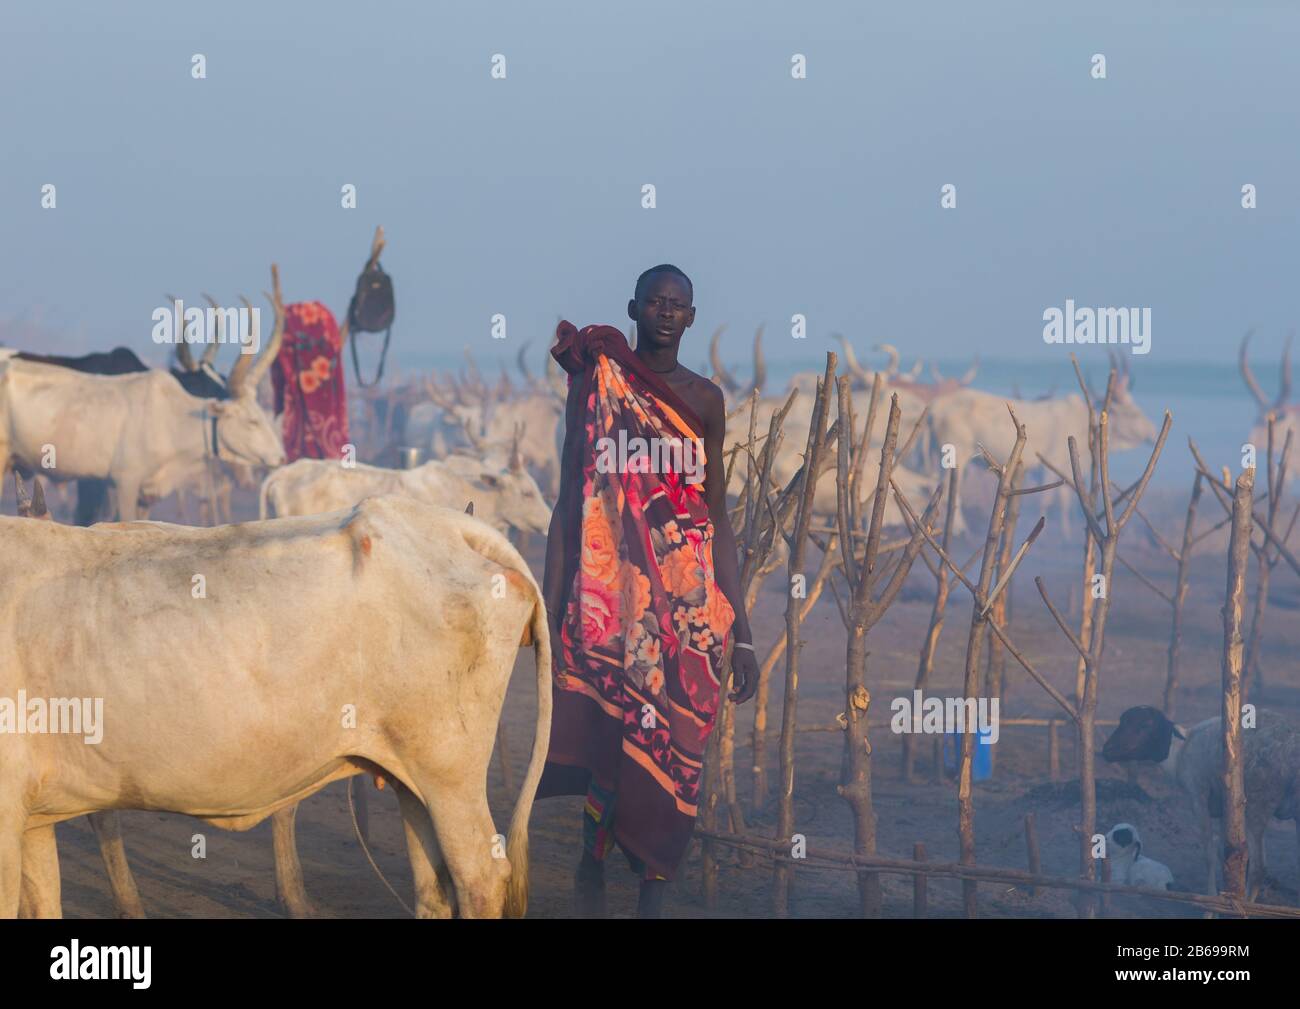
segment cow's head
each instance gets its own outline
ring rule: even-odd
[[[483,470],[476,478],[476,482],[488,489],[495,501],[495,516],[498,521],[525,532],[548,533],[552,513],[534,479],[524,466],[519,450],[519,430],[505,465],[486,464]]]
[[[1289,334],[1284,346],[1280,367],[1279,390],[1277,396],[1270,402],[1249,366],[1247,352],[1251,333],[1247,332],[1241,343],[1239,353],[1239,367],[1244,381],[1259,409],[1257,421],[1250,434],[1250,443],[1255,444],[1262,455],[1268,443],[1268,418],[1271,414],[1275,419],[1274,429],[1275,451],[1281,452],[1288,432],[1294,440],[1300,440],[1300,403],[1288,403],[1291,390],[1291,370],[1290,353],[1292,338]],[[1293,466],[1290,475],[1295,476],[1296,472]]]
[[[1118,725],[1103,746],[1102,755],[1107,762],[1119,762],[1140,760],[1161,762],[1168,758],[1173,738],[1185,738],[1177,726],[1156,708],[1144,705],[1130,708],[1123,712]]]
[[[1132,395],[1132,381],[1125,363],[1123,373],[1116,376],[1113,395],[1107,416],[1109,433],[1108,437],[1110,447],[1117,450],[1126,450],[1154,441],[1159,431],[1149,417],[1145,414]]]
[[[514,471],[508,469],[500,473],[484,472],[477,481],[498,495],[496,514],[498,520],[519,530],[547,534],[551,518],[551,509],[546,503],[534,478],[525,470]]]
[[[285,452],[280,435],[253,395],[249,393],[226,400],[210,400],[207,404],[208,413],[217,419],[217,436],[220,457],[225,461],[272,467],[281,466],[285,460]]]

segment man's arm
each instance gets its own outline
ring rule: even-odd
[[[560,464],[559,494],[549,527],[542,590],[552,635],[557,635],[563,617],[562,602],[573,572],[565,571],[570,546],[567,540],[570,531],[565,520],[573,494],[582,494],[581,455],[578,451],[585,436],[583,410],[585,404],[579,403],[581,380],[570,380],[565,410],[565,432]]]
[[[725,431],[725,406],[721,391],[709,383],[707,391],[708,407],[705,413],[704,451],[706,459],[705,482],[705,499],[714,529],[713,552],[714,573],[717,585],[731,604],[736,615],[732,630],[736,644],[752,644],[753,638],[741,591],[736,543],[726,506],[726,474],[723,450]],[[736,703],[742,703],[754,695],[758,685],[758,672],[755,652],[738,647],[733,650],[732,665],[735,688],[729,697]]]

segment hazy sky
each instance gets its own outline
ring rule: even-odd
[[[756,324],[767,322],[773,360],[802,357],[818,368],[830,332],[852,333],[862,347],[890,338],[911,355],[1064,360],[1065,350],[1042,344],[1043,309],[1064,304],[1151,307],[1154,345],[1138,369],[1194,359],[1230,364],[1242,330],[1260,327],[1260,357],[1272,358],[1293,323],[1300,169],[1297,3],[608,3],[62,3],[4,2],[0,25],[0,320],[36,320],[68,350],[124,343],[151,352],[149,315],[168,291],[195,300],[206,289],[225,302],[267,287],[270,261],[279,262],[288,299],[323,299],[341,316],[376,223],[386,226],[398,304],[393,353],[408,366],[447,357],[469,342],[487,359],[532,337],[536,360],[557,319],[625,325],[624,305],[640,269],[670,260],[694,277],[698,316],[687,364],[698,364],[713,326],[727,322],[729,357],[740,359]],[[489,318],[500,311],[509,321],[505,347],[489,339]],[[789,338],[793,313],[808,316],[809,340]],[[340,209],[342,184],[358,186],[358,210]],[[942,184],[957,185],[957,210],[939,208]],[[1258,186],[1258,210],[1241,209],[1242,184]],[[40,209],[42,184],[57,185],[57,210]],[[807,80],[791,79],[792,54],[807,56]],[[1106,55],[1107,80],[1090,77],[1092,54]],[[657,186],[657,209],[641,209],[642,184]],[[191,78],[192,54],[207,56],[207,79]],[[491,79],[491,58],[505,55],[507,79]]]

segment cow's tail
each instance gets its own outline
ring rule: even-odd
[[[526,913],[529,891],[529,860],[528,827],[532,808],[548,752],[552,717],[552,661],[548,622],[543,597],[530,573],[528,579],[534,590],[534,605],[530,620],[536,667],[537,697],[537,717],[532,755],[510,822],[507,844],[507,855],[511,868],[505,912],[507,917],[520,918]]]

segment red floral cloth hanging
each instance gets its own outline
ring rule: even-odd
[[[339,459],[349,439],[345,386],[341,357],[342,343],[339,325],[325,304],[313,301],[289,304],[286,308],[283,341],[272,374],[276,414],[283,413],[283,439],[288,463],[300,458]]]

